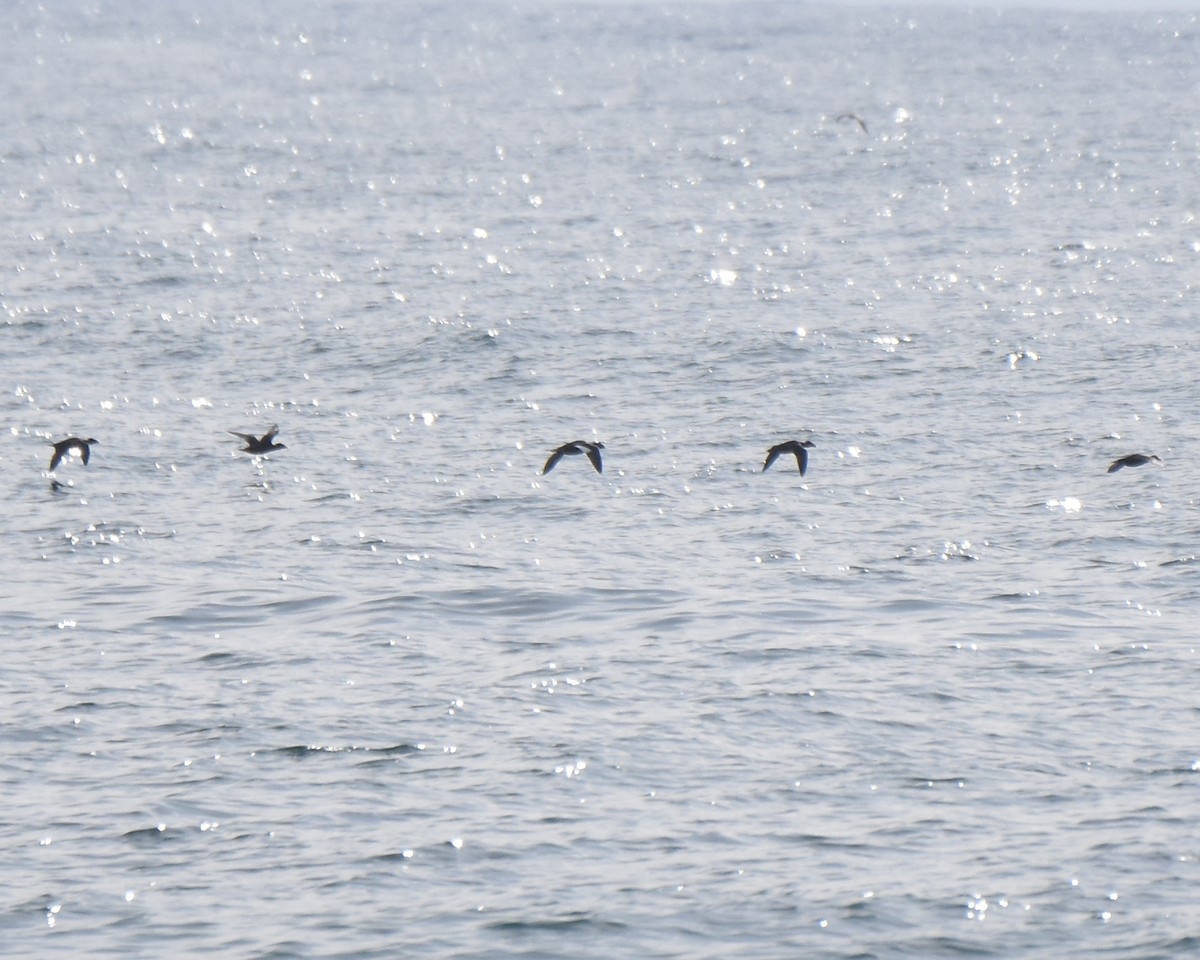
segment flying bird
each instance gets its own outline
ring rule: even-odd
[[[856,114],[847,112],[839,115],[836,119],[837,123],[848,120],[856,122],[864,134],[869,134],[868,128],[863,119]]]
[[[1163,463],[1162,459],[1156,455],[1146,455],[1138,453],[1125,456],[1113,462],[1109,467],[1107,473],[1113,473],[1125,467],[1134,467],[1146,465],[1152,463]]]
[[[53,472],[66,455],[73,450],[77,451],[84,465],[88,464],[90,457],[90,445],[98,443],[95,438],[82,439],[74,437],[70,437],[52,444],[54,451],[49,467],[49,471]]]
[[[574,441],[558,447],[546,461],[542,473],[544,475],[551,471],[564,456],[586,454],[596,471],[602,474],[602,463],[600,450],[604,448],[604,444],[600,442],[592,443],[585,441]]]
[[[806,473],[808,462],[808,455],[807,450],[816,447],[812,441],[797,441],[793,440],[781,443],[769,448],[762,472],[766,472],[781,454],[791,453],[795,455],[801,477]]]
[[[261,438],[250,434],[241,433],[234,431],[227,431],[232,435],[239,437],[246,445],[241,452],[247,452],[256,455],[260,455],[277,450],[286,449],[286,445],[274,442],[275,438],[279,431],[278,424],[272,426]]]

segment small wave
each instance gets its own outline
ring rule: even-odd
[[[330,745],[314,744],[298,745],[276,748],[267,752],[282,756],[298,759],[304,759],[320,755],[337,754],[362,754],[383,758],[407,755],[419,752],[424,748],[420,745],[403,743],[384,747],[376,747],[353,745]]]
[[[568,916],[535,920],[502,920],[491,923],[488,929],[508,934],[538,933],[551,932],[585,936],[587,931],[598,932],[619,932],[628,929],[626,924],[583,914],[568,915]]]
[[[172,838],[173,832],[168,829],[164,823],[156,826],[129,831],[122,835],[124,839],[140,845],[155,844],[166,841]]]

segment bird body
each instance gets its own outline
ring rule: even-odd
[[[1125,467],[1135,467],[1145,465],[1152,463],[1162,463],[1161,458],[1156,455],[1131,454],[1114,461],[1109,467],[1107,473],[1113,473]]]
[[[277,450],[286,449],[286,445],[274,443],[275,438],[279,431],[278,425],[273,425],[261,438],[250,434],[241,433],[234,431],[227,431],[232,435],[239,437],[246,445],[241,452],[247,452],[256,455],[260,455]]]
[[[766,472],[780,455],[787,453],[791,453],[795,455],[801,477],[806,473],[808,462],[808,455],[807,450],[816,447],[812,441],[797,441],[793,440],[781,443],[769,448],[762,472]]]
[[[586,454],[597,473],[602,473],[602,462],[600,450],[604,449],[604,444],[600,442],[593,443],[579,440],[564,444],[551,453],[544,466],[542,473],[544,475],[551,471],[564,456]]]
[[[99,442],[95,438],[82,439],[75,437],[70,437],[52,444],[54,450],[48,471],[54,471],[64,457],[72,450],[77,450],[82,462],[86,467],[90,458],[90,446]]]

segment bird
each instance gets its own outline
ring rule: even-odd
[[[602,474],[602,462],[600,450],[604,449],[604,444],[600,442],[593,443],[579,440],[562,445],[552,452],[545,464],[542,473],[544,475],[551,471],[564,456],[586,454],[596,471]]]
[[[1120,458],[1112,463],[1107,470],[1108,473],[1113,473],[1125,467],[1134,467],[1146,465],[1152,463],[1163,463],[1162,459],[1156,455],[1148,455],[1140,454],[1133,454]]]
[[[52,444],[54,451],[49,467],[49,471],[54,471],[64,457],[72,450],[77,450],[84,466],[88,464],[90,456],[90,446],[99,442],[94,438],[82,439],[74,437],[70,437]]]
[[[286,445],[274,442],[275,438],[279,431],[279,425],[271,425],[269,430],[260,438],[253,435],[232,431],[227,431],[232,435],[239,437],[246,445],[242,451],[257,455],[261,455],[276,450],[286,449]]]
[[[791,440],[776,445],[769,448],[762,472],[766,471],[781,454],[790,453],[795,455],[801,477],[806,473],[808,462],[808,455],[807,450],[815,447],[815,443],[809,440],[799,441]]]
[[[847,112],[839,115],[836,119],[837,122],[848,120],[856,122],[864,134],[869,134],[867,126],[861,117],[856,114]]]

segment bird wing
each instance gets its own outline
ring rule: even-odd
[[[554,467],[564,455],[564,448],[560,447],[553,452],[547,460],[542,471],[542,476],[551,471]]]
[[[86,442],[75,445],[80,452],[82,462],[85,466],[88,464],[90,456],[90,445]]]
[[[808,455],[807,451],[803,446],[797,445],[794,450],[800,474],[802,477],[806,473],[808,461]]]
[[[598,473],[602,473],[602,462],[599,448],[590,444],[587,448],[587,454],[588,458]]]
[[[274,423],[262,438],[263,443],[268,443],[272,442],[279,431],[279,425]]]
[[[854,120],[865,134],[869,132],[865,123],[861,117],[853,113],[843,113],[836,118],[838,122],[845,120]]]
[[[1110,473],[1116,472],[1126,465],[1123,460],[1117,460],[1111,464],[1106,473]]]
[[[781,453],[781,450],[779,446],[769,448],[762,472],[765,472],[774,463]]]
[[[55,445],[55,450],[49,466],[49,471],[53,472],[62,460],[63,455],[63,451],[59,449],[57,445]]]
[[[258,438],[252,435],[247,434],[234,431],[226,431],[229,433],[239,438],[246,443],[257,443]]]

